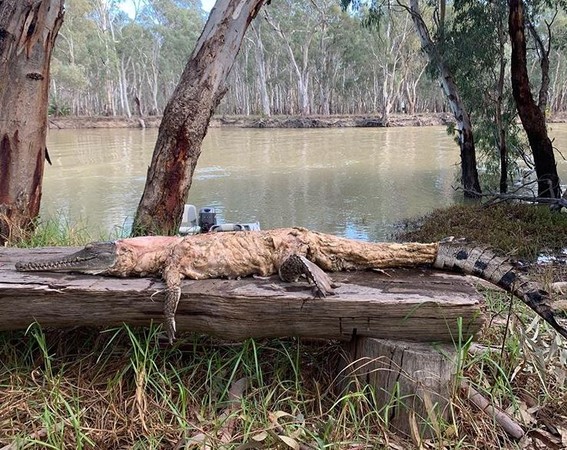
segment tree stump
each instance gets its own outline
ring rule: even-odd
[[[390,428],[407,436],[431,437],[438,433],[440,421],[448,419],[448,404],[453,391],[456,368],[456,351],[454,345],[380,339],[369,337],[355,337],[349,343],[345,344],[346,358],[343,369],[345,388],[349,388],[364,383],[375,389],[375,406]]]

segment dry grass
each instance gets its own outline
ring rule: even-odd
[[[343,392],[336,379],[341,347],[333,342],[307,342],[291,339],[223,343],[205,336],[183,335],[173,348],[164,344],[160,328],[76,329],[67,331],[43,330],[35,324],[26,332],[0,332],[0,450],[32,448],[67,449],[290,449],[338,449],[423,448],[446,449],[562,448],[567,446],[567,345],[519,303],[498,292],[489,289],[484,292],[487,302],[488,326],[477,343],[465,342],[454,344],[459,358],[458,379],[470,384],[529,432],[519,442],[507,435],[491,414],[473,406],[462,389],[455,389],[450,401],[450,419],[433,423],[435,439],[403,438],[387,429],[388,409],[374,401],[376,393],[360,379],[352,391]],[[548,267],[533,273],[546,284],[564,276],[564,268]],[[468,212],[457,208],[442,220],[458,224]],[[471,228],[487,225],[476,211],[467,216]],[[519,245],[481,241],[502,248],[518,248],[517,254],[524,254]],[[507,223],[518,211],[498,212]],[[547,237],[539,236],[539,246],[553,248]],[[520,217],[515,229],[530,228]],[[454,228],[449,234],[467,236],[461,228]],[[425,219],[423,227],[433,226]],[[432,219],[438,224],[439,212]]]
[[[337,402],[337,393],[331,389],[339,350],[333,343],[303,344],[297,340],[247,341],[237,344],[224,344],[205,337],[192,336],[184,339],[173,349],[163,345],[158,328],[133,330],[126,327],[101,333],[91,329],[43,332],[35,325],[28,333],[3,333],[0,351],[3,357],[0,375],[0,440],[2,444],[17,443],[23,448],[29,444],[47,448],[235,448],[246,442],[257,442],[260,448],[286,448],[285,441],[300,443],[335,442],[330,448],[347,448],[351,443],[372,442],[378,443],[382,440],[380,418],[364,397]]]
[[[426,242],[438,241],[449,236],[460,238],[466,238],[471,242],[481,245],[489,245],[506,253],[522,258],[534,259],[541,251],[559,251],[567,246],[567,214],[552,212],[547,206],[536,206],[524,204],[501,204],[496,206],[489,206],[475,205],[471,206],[459,205],[448,208],[435,210],[430,214],[418,220],[404,223],[400,226],[401,230],[397,236],[399,240]]]
[[[337,364],[342,349],[335,343],[304,343],[295,339],[258,341],[250,340],[236,344],[223,343],[203,336],[185,336],[173,349],[163,344],[159,328],[139,329],[120,328],[102,332],[91,329],[43,332],[35,325],[26,333],[1,333],[0,338],[0,444],[20,448],[93,448],[278,449],[337,449],[418,448],[418,443],[387,431],[384,407],[375,404],[372,389],[361,382],[358,389],[345,394],[336,382]],[[460,376],[489,398],[494,406],[506,411],[527,430],[538,430],[558,442],[565,440],[567,429],[566,348],[538,323],[530,331],[514,314],[501,352],[498,340],[488,342],[497,349],[471,353],[467,344],[460,349]],[[422,448],[522,448],[532,441],[528,436],[518,443],[508,436],[489,414],[472,407],[462,390],[456,390],[450,404],[452,413],[448,422],[434,424],[439,433],[436,438],[418,442]],[[492,328],[504,327],[505,323],[494,324]]]

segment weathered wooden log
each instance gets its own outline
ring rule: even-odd
[[[218,279],[183,282],[181,300],[176,314],[178,331],[192,331],[216,335],[223,338],[239,340],[249,337],[276,337],[293,336],[350,340],[353,335],[417,341],[452,342],[462,332],[465,337],[477,334],[483,322],[481,310],[482,299],[466,277],[424,269],[392,269],[386,274],[378,272],[351,272],[333,273],[332,277],[339,285],[334,296],[321,299],[313,297],[305,283],[283,283],[277,277],[234,280]],[[115,326],[119,324],[146,325],[153,321],[162,322],[163,284],[161,280],[149,278],[120,278],[45,272],[17,272],[14,267],[15,262],[70,254],[78,248],[60,248],[20,249],[5,248],[0,250],[0,330],[23,329],[35,321],[46,327],[95,326]],[[459,329],[458,318],[462,318],[463,328]]]

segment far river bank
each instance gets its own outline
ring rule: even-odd
[[[463,194],[455,190],[460,150],[443,126],[428,126],[373,128],[238,128],[234,126],[211,127],[205,138],[187,202],[202,207],[214,207],[220,223],[259,223],[266,229],[287,226],[301,226],[341,236],[376,241],[389,240],[399,221],[420,217],[434,209],[459,203]],[[72,224],[84,224],[94,238],[106,236],[118,227],[128,232],[143,189],[158,133],[157,128],[114,128],[51,129],[46,140],[52,163],[45,171],[42,202],[42,217],[58,218]],[[555,147],[564,152],[567,147],[567,124],[555,124],[549,128]],[[560,178],[567,181],[567,161],[558,157],[557,164]]]
[[[228,127],[243,128],[350,128],[355,127],[368,128],[385,126],[379,115],[347,115],[325,116],[314,115],[306,116],[228,116],[216,115],[211,119],[210,128]],[[93,117],[81,116],[68,116],[66,117],[49,117],[49,128],[56,129],[105,128],[158,128],[161,121],[161,116],[149,116],[142,119],[138,117],[120,117],[98,116]],[[416,127],[423,126],[446,125],[451,121],[451,115],[447,113],[425,113],[423,114],[393,114],[388,125],[392,127],[409,126]]]
[[[358,127],[365,128],[386,126],[379,115],[344,115],[322,116],[318,115],[302,116],[273,116],[269,117],[253,116],[228,116],[214,115],[210,123],[211,128],[231,127],[242,128],[345,128]],[[115,128],[156,128],[160,126],[161,116],[147,116],[141,121],[139,117],[79,116],[67,116],[65,117],[48,117],[49,129]],[[419,114],[392,114],[387,126],[394,127],[444,126],[455,121],[451,113],[421,113]],[[567,112],[560,112],[549,118],[549,123],[567,123]]]
[[[210,127],[215,128],[225,127],[248,128],[319,128],[384,127],[385,125],[379,115],[344,115],[322,116],[318,115],[302,116],[273,116],[269,117],[255,116],[226,116],[216,115],[211,119]],[[158,128],[161,120],[161,116],[149,116],[143,118],[143,125],[139,117],[119,117],[97,116],[92,117],[80,116],[68,116],[64,117],[48,117],[49,129],[113,128]],[[452,121],[452,116],[448,113],[425,113],[421,114],[392,114],[388,126],[394,127],[407,126],[431,126],[446,125]]]

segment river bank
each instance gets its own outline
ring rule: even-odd
[[[248,128],[336,128],[359,127],[395,127],[444,126],[455,121],[451,113],[391,114],[389,122],[386,126],[379,115],[340,115],[324,116],[320,115],[298,116],[274,116],[270,117],[252,116],[226,116],[216,115],[211,119],[210,127],[215,128],[225,127]],[[113,128],[156,128],[160,126],[161,116],[148,116],[141,120],[137,117],[79,116],[53,117],[48,118],[49,129]],[[558,112],[548,119],[548,123],[567,123],[567,112]]]
[[[385,125],[379,115],[337,115],[329,116],[311,115],[309,116],[274,116],[270,117],[252,116],[215,116],[211,119],[210,126],[214,128],[225,127],[248,128],[326,128],[361,127],[384,127]],[[48,117],[49,129],[111,128],[142,128],[142,121],[138,118],[97,116],[93,117]],[[452,121],[452,116],[448,113],[425,113],[421,114],[392,114],[388,126],[394,127],[407,126],[425,126],[446,125]],[[150,128],[158,128],[162,117],[156,116],[143,118],[143,126]]]

